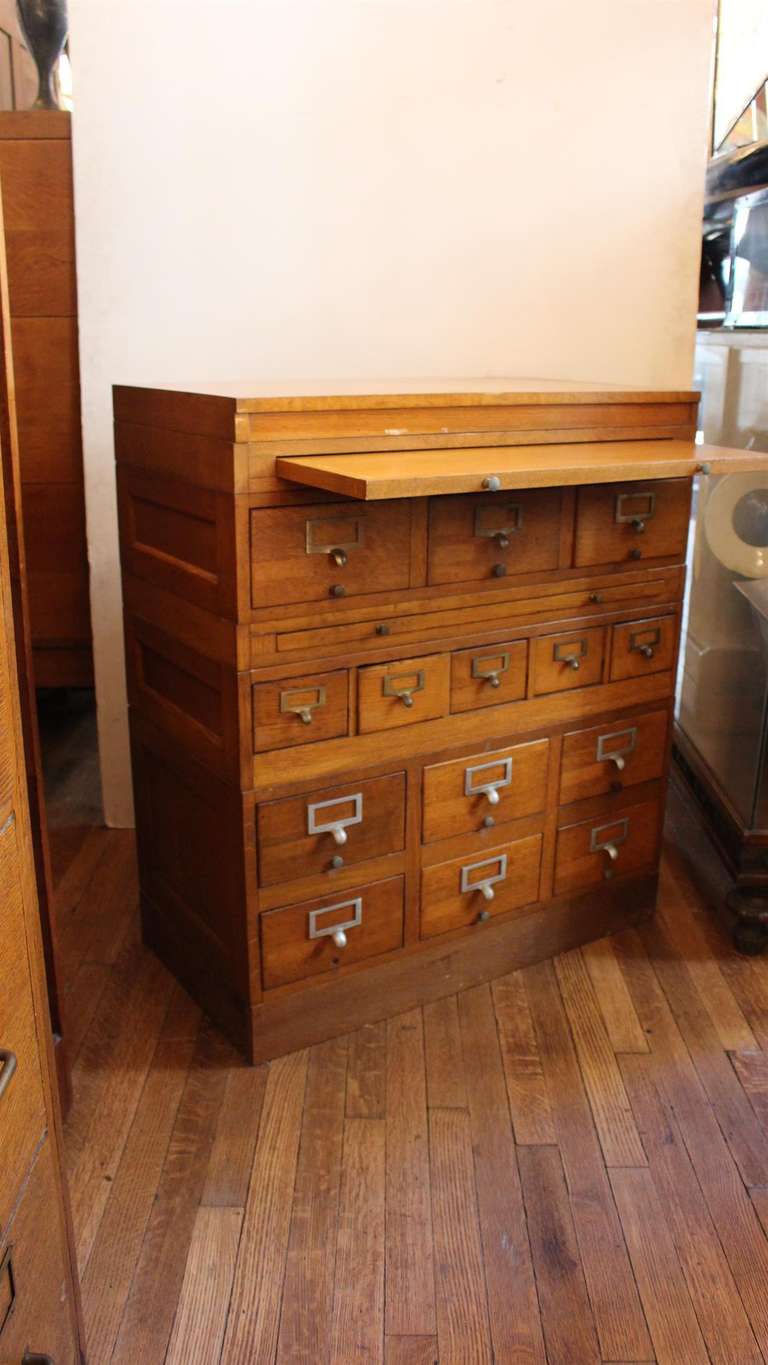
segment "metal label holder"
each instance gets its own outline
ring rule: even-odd
[[[347,841],[347,828],[362,823],[363,817],[363,793],[355,793],[348,796],[307,804],[307,823],[309,835],[331,833],[336,843],[343,846]],[[351,803],[354,809],[353,814],[323,821],[317,821],[318,812]]]
[[[493,900],[495,895],[494,886],[507,878],[508,854],[502,854],[495,857],[464,865],[461,870],[460,890],[462,894],[479,890],[486,900]],[[480,869],[497,866],[498,872],[470,882],[470,874]]]

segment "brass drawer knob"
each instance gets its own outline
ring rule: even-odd
[[[399,699],[408,709],[414,706],[413,693],[424,691],[426,684],[426,677],[424,669],[419,669],[409,674],[387,675],[382,681],[382,696]]]

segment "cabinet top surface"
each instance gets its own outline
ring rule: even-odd
[[[596,381],[525,378],[462,378],[439,379],[426,378],[413,380],[394,379],[382,381],[339,379],[254,382],[254,381],[146,386],[115,385],[116,401],[121,395],[159,392],[223,400],[240,412],[301,411],[439,406],[444,407],[570,403],[674,403],[698,401],[699,393],[691,390],[638,388]]]

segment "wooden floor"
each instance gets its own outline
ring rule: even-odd
[[[48,746],[70,1050],[74,1058],[74,1104],[67,1126],[67,1153],[91,1365],[258,1365],[262,1362],[411,1365],[549,1361],[550,1365],[657,1361],[664,1365],[768,1362],[768,959],[738,958],[711,907],[723,887],[722,871],[678,792],[671,806],[659,916],[652,924],[257,1069],[247,1069],[138,939],[132,835],[87,826],[93,806],[92,771],[64,761],[54,732]],[[87,748],[87,716],[78,743]]]

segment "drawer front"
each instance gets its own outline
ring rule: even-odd
[[[0,1246],[0,1365],[19,1365],[29,1352],[30,1359],[50,1358],[58,1365],[73,1365],[78,1358],[70,1313],[67,1305],[68,1283],[66,1243],[60,1210],[53,1156],[50,1144],[47,1140],[40,1151],[23,1197],[15,1213],[6,1244]]]
[[[686,549],[690,511],[691,483],[687,478],[586,486],[578,491],[574,561],[575,566],[582,567],[658,558],[683,560]]]
[[[667,748],[668,716],[664,710],[566,734],[563,743],[559,800],[561,804],[601,795],[643,782],[660,778],[664,772]]]
[[[405,838],[405,774],[399,773],[263,804],[258,809],[259,881],[265,886],[382,856],[403,850]]]
[[[654,866],[658,859],[662,810],[661,802],[657,800],[626,808],[613,817],[605,816],[564,827],[558,830],[554,887],[555,894],[569,893],[600,886],[611,878],[645,870]]]
[[[411,532],[411,506],[407,499],[366,504],[349,501],[308,506],[255,509],[250,514],[251,571],[251,598],[254,608],[333,599],[407,588],[410,580]]]
[[[524,699],[526,690],[528,646],[525,641],[515,641],[502,644],[453,652],[451,661],[450,710],[455,713]]]
[[[403,926],[404,878],[397,877],[349,891],[342,896],[329,896],[261,915],[263,982],[267,989],[330,971],[341,966],[377,956],[403,946]]]
[[[348,670],[338,671],[274,682],[257,683],[252,686],[253,749],[256,753],[343,736],[349,734]]]
[[[448,655],[433,655],[420,658],[395,661],[388,664],[363,667],[358,672],[358,692],[359,729],[361,733],[377,731],[441,717],[448,713],[449,695],[450,660]]]
[[[0,1190],[0,1236],[3,1231],[36,1147],[46,1127],[46,1120],[30,974],[27,956],[19,864],[18,836],[14,819],[10,817],[0,835],[0,1051]]]
[[[610,679],[616,681],[671,669],[674,665],[677,630],[677,618],[668,616],[648,620],[625,623],[613,627]]]
[[[430,584],[457,583],[502,578],[519,574],[557,569],[559,560],[562,495],[559,489],[541,489],[487,496],[474,494],[432,498],[430,505],[429,519],[428,580]]]
[[[423,806],[423,839],[425,843],[486,828],[541,811],[545,806],[549,742],[540,740],[431,766],[424,769]]]
[[[535,695],[553,693],[600,683],[602,679],[606,636],[605,628],[579,629],[573,632],[541,637],[533,641],[533,690]]]
[[[503,845],[484,853],[482,857],[465,857],[424,869],[422,879],[421,938],[427,938],[475,923],[480,925],[489,918],[532,903],[538,899],[542,836],[538,834]]]

